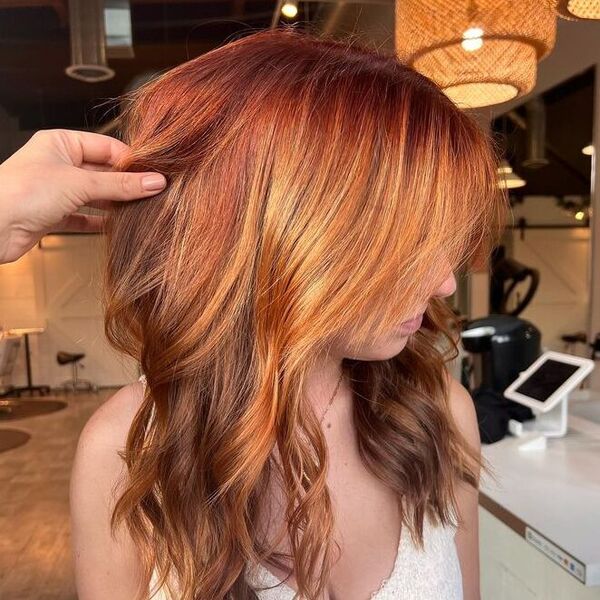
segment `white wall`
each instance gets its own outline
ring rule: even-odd
[[[525,265],[537,269],[540,273],[540,285],[530,304],[519,316],[532,322],[542,332],[542,345],[549,349],[565,351],[560,335],[580,331],[587,332],[590,296],[589,268],[590,264],[590,228],[573,228],[559,229],[526,229],[522,232],[517,229],[511,230],[509,255]],[[513,212],[516,223],[523,216],[528,223],[539,225],[573,225],[574,218],[558,207],[555,198],[548,196],[525,196],[523,204],[515,205]],[[589,356],[582,344],[572,348],[568,351]],[[525,283],[516,288],[523,296],[529,284]]]
[[[91,380],[101,386],[118,386],[132,381],[136,375],[135,364],[118,353],[109,346],[104,334],[100,295],[100,266],[103,238],[98,235],[45,236],[41,244],[16,262],[0,267],[0,325],[5,329],[20,327],[45,327],[44,333],[30,336],[32,374],[34,383],[56,386],[70,376],[70,366],[61,366],[55,361],[58,350],[86,354],[80,376]],[[12,379],[14,385],[24,385],[26,378],[23,348]]]

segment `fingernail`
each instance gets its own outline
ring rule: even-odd
[[[166,179],[163,175],[159,174],[152,174],[142,178],[142,188],[146,191],[157,191],[163,189],[166,185]]]

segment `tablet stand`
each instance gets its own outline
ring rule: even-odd
[[[513,435],[524,439],[523,443],[519,445],[519,449],[527,450],[532,449],[542,449],[546,447],[546,439],[549,437],[563,437],[567,432],[568,406],[568,393],[557,404],[554,408],[546,412],[537,411],[532,409],[536,417],[530,421],[521,422],[511,419],[509,422],[509,429]]]

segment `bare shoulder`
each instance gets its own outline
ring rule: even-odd
[[[480,588],[479,543],[479,482],[476,488],[461,480],[456,485],[456,497],[459,520],[459,524],[454,538],[461,567],[463,594],[465,600],[477,600],[481,599]],[[479,457],[481,455],[481,444],[475,404],[468,390],[455,378],[447,371],[447,376],[449,380],[449,402],[452,416],[460,432]],[[479,465],[472,465],[475,475],[479,481],[480,471]]]
[[[479,430],[474,401],[468,390],[454,377],[448,371],[446,372],[449,384],[449,402],[452,416],[457,426],[462,434],[471,445],[479,452],[481,447]]]
[[[130,426],[142,402],[143,396],[143,385],[140,381],[126,385],[121,388],[105,401],[92,415],[84,427],[80,435],[78,447],[78,452],[95,447],[98,450],[111,448],[115,449],[124,447]]]
[[[78,596],[82,600],[93,600],[108,597],[107,591],[113,599],[132,598],[138,584],[137,555],[132,542],[124,528],[120,528],[118,535],[112,536],[110,521],[115,503],[127,479],[127,468],[119,453],[125,446],[129,429],[143,398],[143,389],[141,381],[124,386],[115,393],[95,411],[84,427],[80,435],[71,474],[70,491],[70,504],[74,559]]]
[[[88,501],[87,495],[91,487],[96,488],[101,485],[116,485],[124,470],[124,464],[118,453],[125,448],[128,433],[134,417],[141,404],[143,397],[143,389],[141,381],[122,387],[100,406],[92,415],[80,433],[71,475],[71,501],[74,508]]]

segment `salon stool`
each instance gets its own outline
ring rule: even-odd
[[[71,364],[72,370],[72,378],[63,382],[59,388],[67,391],[71,391],[75,392],[80,391],[90,391],[97,392],[98,388],[97,385],[88,380],[79,378],[78,375],[78,367],[84,368],[84,365],[79,362],[85,357],[85,353],[71,353],[60,351],[56,354],[57,362],[61,365]]]

